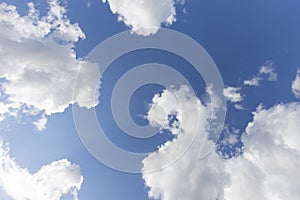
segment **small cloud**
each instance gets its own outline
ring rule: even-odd
[[[233,103],[241,102],[243,99],[243,98],[240,93],[241,89],[240,87],[234,88],[236,87],[226,87],[223,92],[224,95],[227,100]]]
[[[245,80],[244,83],[244,85],[253,86],[259,86],[260,85],[260,81],[262,81],[262,78],[258,77],[253,77],[253,78],[249,80]]]
[[[243,100],[243,96],[241,94],[241,88],[239,87],[226,87],[223,92],[224,97],[225,95],[226,100],[232,103],[233,103],[234,108],[236,108],[238,110],[245,110],[245,109],[241,104],[241,103]]]
[[[33,123],[39,131],[41,131],[45,129],[46,129],[47,119],[44,114],[40,119],[35,122],[33,122]]]
[[[245,80],[243,84],[245,85],[252,86],[256,86],[254,87],[260,86],[262,81],[266,80],[270,82],[277,81],[277,75],[278,75],[274,67],[274,63],[272,60],[268,60],[264,65],[260,67],[259,71],[252,79],[246,80]]]
[[[293,82],[292,83],[292,91],[296,98],[300,99],[300,69],[298,69],[297,72],[296,76]]]
[[[248,110],[241,105],[241,104],[234,104],[234,107],[238,110]]]

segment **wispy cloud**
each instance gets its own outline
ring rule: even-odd
[[[266,80],[267,81],[271,81],[269,82],[276,81],[277,79],[277,73],[274,67],[274,64],[272,60],[268,60],[264,65],[260,67],[259,71],[253,78],[244,81],[244,85],[253,86],[260,86],[262,82]]]
[[[47,119],[44,114],[41,118],[34,122],[33,123],[39,131],[41,131],[45,129],[46,129]]]
[[[228,101],[232,103],[233,103],[233,105],[236,109],[240,110],[244,110],[244,108],[241,104],[241,103],[243,100],[243,96],[241,94],[241,87],[229,87],[229,86],[224,89],[223,94],[227,100]]]
[[[224,95],[227,100],[233,103],[241,102],[243,99],[242,95],[240,94],[241,90],[241,88],[239,87],[226,87],[223,92]]]

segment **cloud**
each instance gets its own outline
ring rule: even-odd
[[[268,60],[264,65],[260,67],[259,71],[252,79],[244,81],[244,85],[253,86],[260,86],[262,81],[266,80],[272,82],[277,80],[277,73],[274,67],[274,64],[272,60]]]
[[[225,95],[226,100],[234,104],[232,105],[238,110],[242,110],[246,109],[241,105],[241,103],[243,100],[243,96],[241,94],[241,88],[239,87],[226,87],[223,92],[224,97]]]
[[[45,16],[41,16],[35,8],[33,3],[28,3],[29,10],[27,14],[23,15],[19,14],[16,7],[5,3],[0,3],[0,26],[1,30],[0,37],[0,84],[2,93],[7,97],[1,100],[8,107],[9,113],[18,110],[23,112],[24,108],[34,111],[33,113],[43,112],[47,115],[62,112],[71,104],[79,104],[80,106],[90,108],[98,104],[97,98],[99,94],[94,84],[97,80],[99,76],[98,68],[96,64],[91,63],[77,57],[74,46],[77,41],[86,37],[77,23],[72,23],[66,15],[66,9],[56,0],[49,0],[49,9]],[[78,77],[81,89],[73,93],[73,89],[77,73],[81,69],[85,71],[86,76]]]
[[[149,1],[131,0],[101,0],[105,3],[108,2],[111,10],[113,14],[118,14],[118,21],[123,21],[127,26],[131,28],[132,32],[133,32],[139,35],[148,36],[154,34],[158,31],[162,24],[168,25],[172,25],[176,20],[176,4],[184,4],[185,0],[177,1],[179,0],[153,0]]]
[[[201,145],[201,138],[196,138],[193,143],[183,156],[179,156],[183,148],[187,146],[192,139],[195,124],[198,124],[198,131],[203,134],[207,134],[205,126],[207,122],[207,109],[187,88],[177,90],[167,90],[153,98],[153,103],[150,107],[148,118],[150,124],[164,128],[172,132],[176,137],[172,140],[159,147],[158,151],[152,153],[143,160],[143,177],[145,184],[149,189],[148,198],[167,200],[196,200],[200,199],[207,200],[215,199],[226,200],[255,199],[270,200],[279,199],[277,200],[288,199],[295,200],[299,198],[300,177],[299,173],[300,165],[300,137],[298,133],[300,121],[300,103],[281,104],[265,110],[261,105],[254,114],[253,122],[249,122],[241,140],[238,134],[240,130],[232,129],[226,136],[223,143],[233,146],[240,142],[244,145],[243,151],[235,152],[232,159],[222,159],[214,150],[205,159],[199,160],[197,156]],[[184,116],[179,117],[175,127],[167,124],[169,113],[185,113]],[[147,169],[159,166],[167,161],[177,161],[168,166],[152,173],[146,173]],[[200,123],[194,119],[200,119]]]
[[[40,119],[35,122],[33,122],[33,123],[39,131],[41,131],[45,129],[46,129],[47,119],[44,115],[40,118]]]
[[[227,100],[233,103],[241,102],[243,99],[243,98],[240,93],[241,88],[230,87],[226,87],[223,92],[224,95]]]
[[[241,133],[242,131],[233,127],[231,127],[225,126],[221,136],[218,143],[216,150],[221,157],[221,158],[228,159],[239,156],[243,153],[243,147],[241,141]]]
[[[187,86],[183,86],[178,89],[169,89],[164,91],[161,95],[157,95],[153,98],[153,102],[148,113],[148,119],[151,124],[169,130],[176,136],[173,140],[168,142],[161,146],[157,152],[151,153],[148,157],[143,160],[143,176],[146,186],[149,187],[149,198],[166,200],[199,199],[214,199],[218,196],[223,196],[223,186],[227,179],[224,169],[224,161],[213,151],[205,160],[199,160],[199,151],[204,137],[207,137],[206,127],[209,114],[209,109],[200,102]],[[164,162],[173,163],[169,166],[153,173],[145,173],[149,168],[158,167]],[[169,114],[176,114],[178,121],[175,126],[167,124]],[[189,149],[180,158],[180,152],[182,152],[187,148]],[[200,133],[201,137],[194,138],[194,133]],[[177,161],[174,163],[171,161]]]
[[[48,165],[42,166],[38,172],[31,174],[26,168],[22,168],[16,163],[15,159],[10,156],[10,150],[4,145],[2,140],[0,140],[0,186],[7,195],[14,199],[22,199],[39,200],[43,199],[52,200],[57,200],[65,194],[70,194],[74,200],[77,199],[77,192],[80,188],[83,181],[79,166],[75,165],[71,163],[66,159],[55,161]]]
[[[244,153],[241,157],[230,159],[225,167],[230,175],[231,181],[229,185],[225,190],[225,194],[224,199],[229,200],[239,200],[242,196],[244,200],[256,199],[269,200],[279,199],[277,200],[289,199],[294,200],[299,199],[300,176],[299,172],[300,166],[300,147],[299,140],[300,106],[299,102],[274,106],[268,110],[262,109],[255,112],[253,122],[249,123],[246,129],[246,134],[242,140],[245,146]]]
[[[299,70],[298,68],[296,77],[292,83],[292,91],[296,98],[300,99],[300,68]]]

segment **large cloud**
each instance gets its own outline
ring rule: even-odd
[[[147,36],[156,33],[162,24],[170,25],[176,21],[176,9],[175,5],[179,3],[183,4],[186,0],[177,1],[179,0],[148,0],[144,1],[138,0],[101,0],[104,2],[108,2],[111,10],[113,14],[118,14],[119,18],[119,21],[122,21],[128,26],[132,29],[132,31],[140,35]]]
[[[255,199],[270,200],[283,200],[287,199],[294,200],[299,199],[300,177],[299,171],[300,167],[300,137],[299,133],[300,115],[300,103],[292,103],[284,105],[278,105],[266,110],[260,110],[255,113],[253,122],[249,123],[246,129],[247,135],[244,136],[243,141],[245,148],[245,152],[242,157],[231,159],[227,165],[227,169],[231,177],[231,184],[225,191],[225,199],[230,200],[237,200],[242,198],[245,200]]]
[[[5,97],[1,99],[8,109],[6,113],[11,113],[14,110],[21,110],[25,107],[35,113],[44,112],[47,116],[55,113],[62,112],[71,104],[77,103],[81,106],[89,108],[97,105],[98,101],[93,100],[100,95],[96,89],[95,83],[99,75],[97,65],[85,61],[76,57],[76,53],[73,48],[76,42],[80,39],[84,39],[85,35],[77,24],[73,24],[66,15],[66,9],[56,0],[49,0],[49,10],[45,16],[41,17],[35,8],[33,3],[28,3],[29,10],[26,15],[20,15],[14,6],[4,3],[0,3],[0,68],[1,90]],[[73,88],[77,73],[79,69],[85,70],[86,76],[79,77],[81,85],[79,90],[73,94]],[[6,114],[2,112],[2,116]]]
[[[149,197],[157,199],[168,200],[214,199],[218,196],[223,196],[223,187],[227,179],[227,176],[224,170],[224,162],[214,151],[204,160],[199,160],[199,151],[206,132],[207,118],[209,114],[208,109],[195,96],[188,87],[184,86],[177,90],[173,89],[166,90],[160,95],[156,95],[153,99],[153,103],[150,108],[148,115],[148,119],[151,124],[167,129],[178,137],[160,147],[158,151],[149,155],[143,162],[144,166],[143,170],[145,172],[150,168],[161,166],[162,163],[176,161],[168,167],[152,173],[143,173],[144,182],[149,188]],[[176,114],[178,121],[169,125],[167,117],[172,114]],[[183,156],[178,157],[187,147],[188,149]],[[203,136],[194,138],[195,133]]]
[[[206,159],[202,160],[197,159],[197,155],[199,151],[199,143],[196,141],[183,156],[174,163],[168,167],[152,173],[143,173],[145,184],[149,189],[149,197],[156,199],[169,200],[179,200],[183,199],[190,200],[199,200],[197,199],[210,200],[220,199],[229,200],[247,200],[253,199],[272,200],[299,199],[300,176],[299,172],[300,166],[300,135],[298,134],[300,126],[300,103],[291,103],[287,104],[277,105],[269,109],[263,109],[260,107],[254,114],[253,121],[249,123],[242,138],[244,145],[244,151],[242,155],[228,160],[222,160],[219,155],[213,151]],[[168,91],[154,97],[148,116],[151,125],[158,125],[168,129],[178,137],[159,147],[158,151],[149,155],[143,162],[145,171],[155,165],[159,166],[163,162],[176,159],[179,153],[193,135],[192,128],[197,122],[193,119],[197,118],[197,109],[200,114],[200,122],[198,130],[205,134],[206,112],[206,107],[201,104],[198,99],[186,90],[179,89],[178,91],[170,91],[180,100],[182,107],[182,112],[186,112],[186,122],[183,117],[179,122],[179,126],[165,126],[166,116],[171,113],[164,113],[161,107],[164,106],[168,108],[173,107],[173,113],[179,107]],[[234,143],[237,142],[235,137]]]
[[[9,149],[4,145],[2,140],[0,140],[0,186],[6,194],[14,199],[20,200],[22,199],[39,200],[43,199],[52,200],[56,200],[60,199],[63,195],[67,194],[71,195],[73,200],[77,199],[77,192],[80,188],[83,181],[79,166],[75,165],[71,163],[66,159],[55,161],[48,165],[43,166],[38,172],[32,174],[25,168],[21,168],[16,162],[10,155]]]

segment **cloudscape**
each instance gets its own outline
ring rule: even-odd
[[[31,1],[1,0],[0,8],[0,200],[121,200],[298,200],[300,195],[300,56],[300,2],[275,0],[246,2],[231,0],[227,1],[207,0],[88,0],[73,1],[65,0]]]

